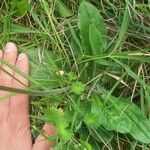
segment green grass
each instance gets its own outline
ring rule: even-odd
[[[144,0],[134,1],[109,0],[104,1],[94,0],[81,0],[80,3],[74,0],[41,0],[28,2],[28,0],[5,0],[0,3],[0,44],[1,50],[8,40],[17,43],[20,52],[25,52],[29,55],[31,69],[30,70],[30,76],[27,76],[12,66],[4,62],[7,65],[12,68],[30,81],[30,87],[26,90],[21,90],[0,86],[0,88],[14,92],[27,93],[30,95],[30,113],[32,124],[32,128],[33,140],[37,135],[41,128],[41,124],[45,122],[52,123],[55,125],[58,131],[58,135],[48,140],[59,139],[55,149],[69,150],[76,149],[98,150],[103,149],[138,149],[146,150],[150,148],[150,116],[149,112],[150,104],[150,87],[149,83],[150,51],[150,28],[149,30],[150,19],[149,12],[150,8],[150,4]],[[0,96],[0,100],[5,98]]]

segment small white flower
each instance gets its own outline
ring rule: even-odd
[[[62,70],[59,71],[55,73],[58,75],[64,76],[62,75],[64,75],[64,71]]]

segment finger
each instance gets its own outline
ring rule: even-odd
[[[14,65],[15,65],[17,54],[17,49],[14,43],[8,42],[10,43],[7,43],[4,49],[3,58],[3,60],[7,61],[9,64]],[[12,77],[9,77],[11,76],[5,73],[6,72],[1,71],[0,74],[0,85],[9,86],[11,86],[12,82]],[[8,113],[9,103],[8,99],[4,101],[0,101],[0,119],[5,118],[4,116]],[[13,73],[13,70],[6,65],[5,64],[1,64],[1,67],[5,70],[12,75],[13,75],[14,71]],[[0,91],[0,95],[3,96],[8,94],[9,92],[4,91]]]
[[[0,74],[1,72],[1,62],[3,55],[3,53],[0,49]],[[0,97],[2,96],[1,94]]]
[[[1,61],[3,54],[3,53],[0,49],[0,68],[1,66]],[[0,71],[1,73],[1,69]]]
[[[48,149],[52,148],[53,144],[53,142],[51,142],[45,139],[42,135],[41,133],[37,138],[34,145],[33,146],[33,150],[50,150]],[[45,124],[43,127],[43,134],[49,137],[55,135],[56,134],[56,130],[54,126],[52,125]]]
[[[3,60],[4,60],[10,64],[13,65],[15,65],[16,61],[17,53],[17,48],[15,44],[11,42],[10,42],[8,43],[7,43],[4,49]],[[0,77],[0,84],[1,84],[5,86],[10,86],[12,82],[12,77],[6,73],[5,72],[1,72]],[[11,68],[4,64],[2,64],[2,68],[7,72],[12,75],[13,75],[14,72]]]
[[[10,98],[9,117],[9,123],[11,126],[15,126],[14,130],[16,129],[17,133],[14,143],[18,143],[17,147],[19,147],[15,149],[21,149],[21,144],[25,145],[28,147],[23,147],[22,149],[31,150],[32,144],[30,129],[29,110],[29,102],[28,95],[22,94],[16,94],[16,95]],[[29,70],[29,64],[27,55],[23,53],[21,53],[18,57],[16,63],[16,68],[25,73],[26,74],[28,74]],[[28,80],[26,79],[16,72],[15,71],[14,76],[12,83],[12,87],[21,89],[22,88],[26,88],[27,85],[28,87]],[[19,82],[17,81],[21,81],[21,83]],[[17,141],[19,142],[16,142]]]
[[[15,96],[11,97],[10,102],[10,113],[11,117],[15,118],[17,121],[29,122],[29,115],[28,117],[29,111],[29,102],[28,95],[22,94],[18,94]],[[17,60],[16,62],[16,66],[18,69],[26,74],[28,74],[29,70],[29,65],[28,58],[26,54],[23,53],[19,55]],[[12,87],[17,88],[26,88],[25,86],[29,85],[28,84],[28,80],[26,79],[22,76],[15,72],[14,74],[14,78],[12,83]],[[21,81],[21,83],[19,82],[17,81]]]

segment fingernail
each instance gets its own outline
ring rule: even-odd
[[[17,50],[15,49],[17,49],[15,44],[11,42],[8,42],[5,47],[5,52],[7,53],[12,52]]]
[[[18,60],[23,60],[26,56],[26,54],[25,53],[21,53],[20,55],[19,53]]]

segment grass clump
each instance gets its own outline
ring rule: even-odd
[[[149,99],[149,65],[150,61],[149,56],[149,42],[150,32],[148,25],[150,20],[148,12],[149,10],[149,3],[143,0],[134,2],[128,1],[121,1],[111,0],[113,1],[84,0],[77,2],[70,0],[69,1],[57,0],[47,1],[49,0],[29,1],[23,0],[21,1],[16,0],[12,1],[5,1],[1,2],[0,27],[1,36],[0,41],[2,47],[6,41],[10,40],[18,44],[20,50],[28,53],[30,59],[31,69],[30,76],[25,78],[30,79],[30,87],[25,91],[19,91],[23,93],[26,92],[31,95],[31,117],[33,128],[33,138],[40,129],[40,124],[44,122],[53,123],[58,131],[58,135],[49,139],[50,140],[57,139],[58,143],[55,149],[97,149],[149,149],[150,144]],[[6,88],[13,91],[18,92],[16,89],[12,89]]]

